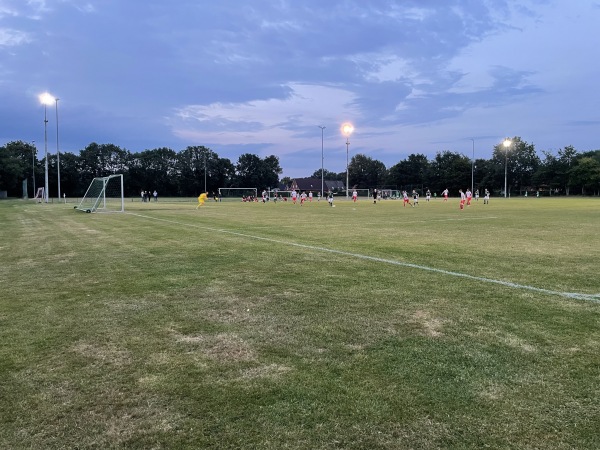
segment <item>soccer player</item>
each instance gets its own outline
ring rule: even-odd
[[[410,200],[408,196],[407,191],[404,191],[402,192],[403,196],[403,206],[405,207],[407,203],[412,206],[414,207],[415,206],[410,203]]]
[[[309,202],[312,202],[313,196],[313,195],[312,191],[309,191],[308,198],[309,198]]]
[[[327,198],[327,200],[330,206],[333,207],[333,200],[334,202],[333,192],[329,191]]]
[[[418,206],[419,196],[415,189],[412,193],[413,197],[413,207]]]
[[[448,199],[449,192],[447,188],[442,192],[442,193],[444,197],[444,200],[442,201],[446,202]]]
[[[353,202],[356,203],[357,201],[357,197],[358,195],[356,190],[353,190],[352,197]]]
[[[204,204],[207,198],[207,193],[201,193],[199,197],[198,198],[198,204],[196,208],[197,209],[202,206],[204,206]]]
[[[429,189],[426,192],[426,201],[429,202],[431,197],[431,193]]]
[[[459,207],[462,211],[464,208],[464,207],[466,199],[465,193],[461,190],[463,189],[459,189],[460,197],[461,197],[460,201],[460,205]]]
[[[303,191],[301,194],[300,199],[300,203],[302,207],[305,202],[307,197],[307,196],[305,192]]]
[[[484,204],[489,204],[489,200],[490,194],[489,190],[486,188],[484,192]]]
[[[477,202],[479,199],[479,189],[476,189],[475,194],[475,198]]]
[[[297,190],[292,190],[291,197],[292,195],[292,200],[293,204],[296,204],[297,200],[297,195],[298,195],[296,191]]]
[[[472,195],[472,193],[469,188],[467,188],[466,193],[466,205],[469,206],[471,205]]]

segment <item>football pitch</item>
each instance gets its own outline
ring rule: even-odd
[[[388,449],[447,448],[600,449],[600,198],[561,197],[480,200],[460,211],[457,199],[421,201],[419,207],[404,207],[399,200],[353,202],[336,198],[334,209],[323,200],[294,206],[291,202],[265,203],[211,202],[196,210],[196,200],[167,199],[146,203],[127,198],[124,213],[88,214],[73,210],[74,203],[37,204],[18,200],[0,201],[0,448],[43,448]]]

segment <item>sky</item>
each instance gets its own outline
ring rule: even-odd
[[[322,168],[335,172],[345,172],[347,158],[359,153],[383,162],[388,168],[417,152],[433,159],[438,152],[449,151],[485,159],[504,138],[517,136],[534,146],[540,155],[573,145],[578,152],[600,149],[600,57],[600,0],[170,0],[0,0],[0,146],[13,141],[35,142],[39,156],[56,153],[58,131],[59,151],[77,154],[91,143],[113,144],[133,152],[166,147],[178,151],[200,144],[235,163],[242,154],[277,155],[285,177],[305,177]],[[46,91],[59,100],[43,107],[38,97]],[[342,134],[341,126],[348,121],[355,127],[349,138]]]

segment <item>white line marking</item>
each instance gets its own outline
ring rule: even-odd
[[[256,236],[234,231],[213,228],[201,225],[183,223],[169,219],[157,218],[140,214],[132,213],[127,214],[143,218],[170,223],[178,225],[189,226],[215,232],[253,239],[274,243],[322,252],[330,253],[365,260],[378,262],[452,276],[519,289],[526,290],[549,295],[558,296],[574,299],[600,303],[600,294],[591,294],[557,291],[506,281],[482,277],[415,264],[366,255],[359,254],[345,251],[274,239],[266,237]]]

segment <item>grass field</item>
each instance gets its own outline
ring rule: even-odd
[[[456,198],[404,209],[400,201],[350,203],[338,199],[333,209],[323,201],[300,206],[289,203],[245,204],[238,202],[209,203],[198,211],[194,202],[127,202],[125,214],[87,214],[75,211],[72,204],[41,204],[12,200],[0,202],[0,448],[91,448],[412,449],[425,448],[600,449],[600,199],[509,199],[492,198],[490,206],[479,202],[460,212]]]

